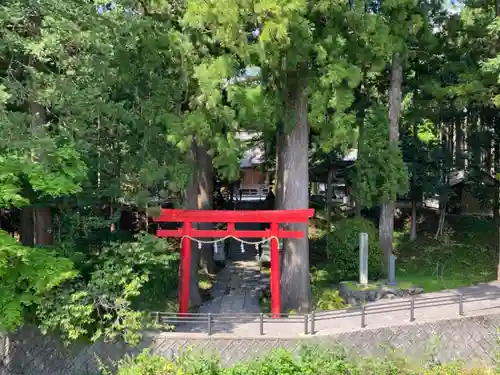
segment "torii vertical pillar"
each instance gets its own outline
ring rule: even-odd
[[[271,236],[275,237],[270,240],[270,253],[271,272],[270,276],[271,298],[271,311],[273,318],[279,318],[281,314],[281,300],[280,277],[280,259],[278,238],[279,234],[279,223],[270,223]]]
[[[192,252],[191,245],[191,239],[188,237],[183,237],[181,247],[181,265],[180,278],[179,309],[179,313],[182,315],[189,313],[190,289],[191,265],[191,256]],[[183,236],[190,236],[191,232],[192,224],[191,222],[185,222],[183,225]]]

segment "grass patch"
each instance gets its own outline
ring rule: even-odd
[[[396,287],[400,289],[406,290],[411,289],[414,285],[413,283],[406,281],[400,281],[396,283]]]
[[[362,291],[363,290],[375,290],[379,287],[378,286],[374,284],[370,284],[362,285],[358,283],[352,282],[342,282],[351,290],[358,290]]]
[[[415,241],[410,243],[407,227],[405,232],[395,232],[394,237],[395,252],[398,258],[396,262],[396,277],[398,281],[405,281],[422,287],[425,292],[430,292],[478,284],[491,281],[496,279],[498,256],[498,222],[489,217],[476,217],[465,215],[447,215],[445,228],[443,234],[439,240],[434,239],[436,218],[424,213],[417,229],[420,237]]]
[[[444,241],[438,241],[428,237],[422,237],[413,242],[401,241],[396,251],[396,278],[398,282],[407,282],[422,287],[425,292],[431,292],[478,284],[495,280],[496,276],[496,267],[498,254],[492,246],[483,246],[477,243],[475,244],[459,242],[449,238]]]
[[[320,311],[341,309],[347,307],[342,298],[340,297],[336,280],[335,270],[328,264],[321,264],[323,265],[318,265],[312,268],[311,273],[311,285],[313,296],[313,305],[315,310]]]

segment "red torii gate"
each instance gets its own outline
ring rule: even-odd
[[[286,210],[231,211],[217,210],[194,210],[162,209],[159,217],[153,218],[154,222],[172,222],[183,223],[182,228],[170,230],[166,229],[157,229],[157,237],[182,237],[179,309],[180,316],[187,315],[189,310],[191,247],[191,238],[222,238],[230,236],[237,238],[266,238],[270,239],[271,271],[271,310],[273,317],[279,317],[281,312],[280,281],[280,263],[278,239],[283,238],[302,238],[305,234],[301,231],[294,231],[284,230],[279,227],[279,223],[306,223],[314,214],[314,209]],[[263,230],[235,230],[235,223],[269,223],[271,228]],[[227,223],[227,229],[223,230],[212,229],[208,230],[193,229],[193,223]]]

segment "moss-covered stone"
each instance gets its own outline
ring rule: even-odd
[[[377,284],[365,284],[365,285],[354,282],[343,282],[352,290],[375,290],[380,286]]]
[[[384,282],[371,283],[364,285],[362,285],[356,282],[348,281],[344,282],[341,282],[339,288],[339,294],[347,305],[357,306],[385,298],[403,297],[422,293],[423,289],[416,286],[410,283],[404,282],[399,283],[394,286],[389,286]]]

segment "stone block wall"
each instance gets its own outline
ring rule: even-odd
[[[134,355],[147,348],[172,360],[188,350],[203,355],[217,355],[225,366],[266,355],[273,349],[282,348],[298,353],[303,345],[318,345],[325,348],[344,347],[352,353],[369,356],[384,356],[388,354],[409,357],[414,360],[424,362],[432,359],[443,363],[462,360],[470,365],[479,364],[495,365],[498,351],[498,329],[500,325],[500,314],[487,315],[444,320],[431,323],[413,323],[392,327],[376,329],[367,328],[335,335],[323,336],[319,334],[306,336],[299,338],[273,338],[264,336],[256,338],[241,337],[229,335],[222,337],[216,335],[209,337],[198,334],[188,334],[181,336],[177,334],[153,332],[145,333],[143,342],[137,348],[131,348],[122,343],[96,343],[92,345],[77,343],[69,348],[64,347],[56,337],[42,336],[35,327],[29,326],[24,327],[16,333],[0,339],[0,375],[96,375],[100,373],[99,368],[101,362],[109,364],[128,354]]]

